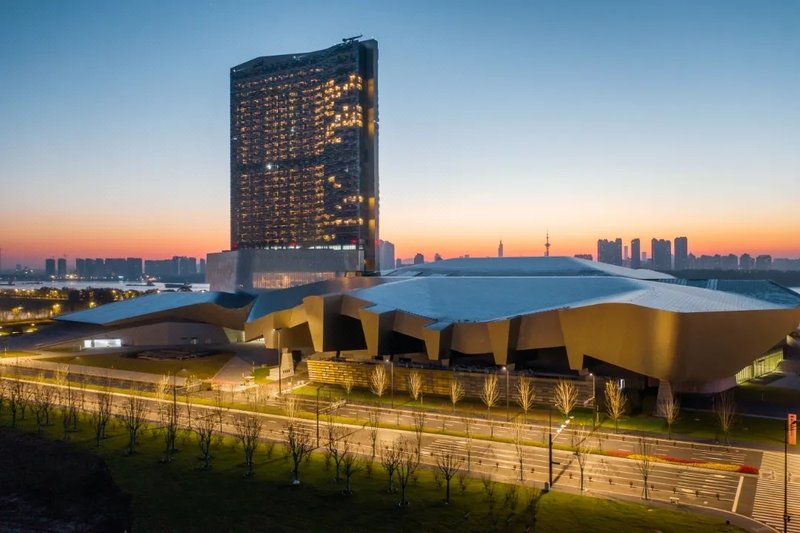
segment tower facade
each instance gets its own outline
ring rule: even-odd
[[[613,241],[610,241],[606,239],[601,239],[597,241],[597,258],[598,262],[622,266],[622,238],[618,238]]]
[[[631,240],[631,249],[630,264],[630,268],[637,269],[641,267],[641,252],[640,248],[641,246],[639,238],[635,238]]]
[[[688,259],[688,238],[684,236],[674,238],[674,270],[684,270],[689,268]]]
[[[652,268],[656,270],[672,270],[672,258],[671,241],[664,239],[659,239],[653,238],[651,241],[651,246]]]
[[[232,68],[230,72],[230,165],[231,250],[324,250],[325,262],[338,253],[347,258],[342,264],[355,265],[357,270],[369,272],[378,270],[378,146],[377,41],[349,39],[322,51],[257,58]]]

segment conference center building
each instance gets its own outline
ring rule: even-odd
[[[512,369],[536,375],[581,377],[590,374],[626,380],[629,386],[647,387],[666,383],[677,392],[716,392],[736,385],[735,375],[757,364],[764,370],[764,357],[781,358],[781,347],[800,322],[800,295],[769,281],[682,280],[654,271],[630,269],[567,257],[455,259],[400,268],[385,275],[332,279],[279,290],[232,293],[166,293],[146,296],[60,317],[61,329],[76,332],[58,338],[61,344],[84,344],[88,339],[115,338],[121,345],[142,343],[148,329],[161,328],[160,343],[187,343],[186,328],[205,328],[218,333],[194,335],[194,342],[253,341],[303,357],[373,361],[377,359],[431,368]],[[171,323],[172,335],[162,327]],[[137,331],[137,339],[124,337]]]

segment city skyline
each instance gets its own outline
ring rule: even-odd
[[[499,11],[468,3],[455,15],[451,8],[419,4],[346,9],[318,4],[270,9],[254,4],[187,9],[188,3],[151,4],[148,9],[89,2],[71,5],[6,2],[0,4],[0,65],[5,71],[0,97],[0,174],[3,178],[0,218],[3,270],[17,263],[43,266],[45,257],[203,256],[229,247],[228,78],[230,66],[256,56],[320,49],[351,35],[364,34],[381,42],[381,237],[394,243],[401,259],[422,252],[426,257],[493,256],[502,238],[505,256],[543,255],[546,230],[551,231],[551,255],[595,254],[597,238],[673,238],[687,234],[694,255],[722,253],[799,257],[798,216],[790,195],[800,173],[800,106],[795,98],[800,79],[794,60],[800,47],[800,38],[792,30],[800,20],[800,7],[787,2],[642,5],[632,2],[510,5]],[[268,11],[274,24],[266,38],[258,21]],[[295,24],[302,19],[306,31],[297,33]]]

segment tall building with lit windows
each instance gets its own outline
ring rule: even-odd
[[[378,128],[377,41],[353,38],[321,51],[255,58],[230,69],[230,170],[231,252],[243,252],[233,258],[209,256],[209,277],[214,278],[213,263],[227,262],[237,273],[236,288],[271,288],[378,270]]]

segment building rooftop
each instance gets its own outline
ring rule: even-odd
[[[418,276],[486,276],[490,277],[511,276],[611,276],[649,280],[658,280],[675,279],[670,275],[646,269],[633,269],[571,257],[492,257],[488,258],[459,258],[402,267],[388,273],[387,276],[413,277]]]

